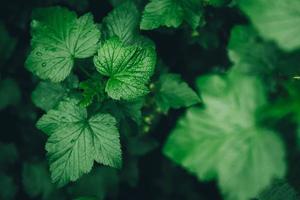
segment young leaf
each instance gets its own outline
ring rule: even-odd
[[[115,118],[108,114],[104,114],[100,113],[89,118],[87,116],[87,109],[78,106],[79,101],[76,99],[66,99],[60,103],[56,109],[50,110],[47,114],[43,115],[37,123],[37,127],[50,136],[46,145],[46,149],[48,153],[50,165],[50,169],[53,181],[58,183],[59,187],[71,181],[75,181],[82,175],[89,172],[93,165],[94,160],[99,163],[113,167],[121,167],[121,151],[118,131],[116,127],[116,122]]]
[[[32,45],[33,49],[26,61],[26,68],[42,79],[48,79],[54,82],[59,82],[65,79],[70,73],[74,63],[74,58],[86,58],[92,56],[96,51],[98,41],[100,37],[100,32],[93,21],[93,16],[89,13],[77,18],[76,14],[64,8],[58,7],[53,7],[49,8],[44,8],[38,9],[33,13],[32,30]]]
[[[203,100],[206,106],[205,109],[199,108],[190,108],[185,116],[180,120],[164,146],[164,154],[196,175],[202,180],[209,180],[213,178],[218,178],[219,185],[224,194],[230,199],[243,200],[253,198],[270,184],[273,178],[282,178],[285,173],[285,163],[284,156],[285,154],[282,142],[275,133],[256,125],[255,114],[258,108],[265,104],[265,94],[261,83],[256,79],[246,76],[229,76],[223,77],[215,75],[201,77],[198,81],[198,85],[201,90]]]
[[[93,103],[91,102],[96,98],[100,103],[104,98],[105,96],[104,85],[105,87],[103,77],[95,76],[85,81],[80,83],[79,88],[83,90],[82,97],[83,95],[83,97],[80,102],[80,105],[86,107]]]
[[[159,83],[159,88],[157,92],[156,98],[156,102],[158,106],[162,111],[162,112],[167,113],[170,108],[174,108],[187,107],[196,104],[200,102],[200,100],[197,94],[189,87],[187,83],[184,82],[178,74],[165,74],[160,77]]]
[[[148,30],[155,29],[161,26],[172,27],[176,28],[180,26],[184,20],[195,30],[201,23],[202,17],[202,12],[201,7],[202,9],[201,1],[197,0],[151,0],[146,6],[141,21],[140,28],[144,30]]]
[[[118,38],[115,37],[108,40],[99,48],[98,53],[94,58],[94,63],[96,67],[100,74],[110,77],[107,82],[105,90],[111,98],[118,100],[121,99],[129,100],[137,98],[142,96],[148,93],[149,91],[146,85],[149,81],[150,78],[153,73],[156,62],[156,57],[155,50],[149,46],[143,47],[136,45],[127,46],[122,43]]]
[[[300,47],[300,27],[296,25],[299,24],[300,18],[300,1],[296,0],[274,0],[271,2],[268,0],[239,0],[238,4],[241,10],[245,12],[249,17],[253,24],[258,30],[263,37],[269,40],[273,40],[277,42],[279,46],[285,50],[290,51],[294,50]]]

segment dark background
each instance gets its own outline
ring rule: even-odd
[[[26,194],[22,186],[22,167],[24,162],[34,160],[46,160],[44,147],[47,137],[35,128],[35,122],[43,112],[34,106],[30,96],[39,80],[25,69],[24,64],[27,55],[30,50],[30,18],[33,8],[55,5],[65,6],[82,14],[89,11],[94,15],[96,22],[100,22],[114,7],[106,0],[73,1],[45,0],[9,0],[2,3],[0,7],[0,19],[4,24],[10,35],[17,40],[16,45],[11,57],[1,66],[0,77],[5,78],[10,77],[17,81],[21,92],[21,101],[17,105],[8,107],[0,111],[0,141],[4,143],[14,143],[19,153],[18,163],[8,170],[13,176],[18,188],[16,199],[24,200],[31,199]],[[230,66],[226,48],[231,28],[236,24],[248,23],[246,19],[235,8],[216,8],[208,7],[205,12],[207,23],[200,31],[208,37],[203,41],[196,37],[192,41],[189,36],[190,30],[184,26],[180,29],[168,29],[162,28],[158,30],[143,32],[155,42],[158,55],[171,72],[179,73],[192,87],[196,77],[210,71],[223,71]],[[139,200],[143,199],[160,200],[166,199],[179,200],[185,199],[190,200],[217,200],[222,198],[215,182],[203,183],[199,182],[196,177],[191,175],[181,168],[170,161],[162,155],[161,149],[168,135],[174,126],[178,117],[182,114],[183,110],[173,110],[166,116],[162,116],[158,123],[151,130],[149,134],[158,141],[158,147],[144,156],[139,157],[138,161],[139,175],[136,187],[132,187],[124,181],[120,183],[116,199],[123,199]],[[0,52],[6,51],[3,48]]]

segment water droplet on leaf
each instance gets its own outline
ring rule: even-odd
[[[40,52],[36,52],[37,57],[38,56],[42,56],[42,53]]]
[[[32,28],[34,28],[38,26],[38,22],[39,21],[33,20],[31,23]]]

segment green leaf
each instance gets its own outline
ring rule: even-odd
[[[300,21],[300,1],[296,0],[284,0],[286,1],[278,0],[274,0],[271,2],[268,0],[239,0],[238,4],[241,10],[249,17],[253,24],[264,38],[269,40],[273,40],[277,42],[279,46],[285,50],[290,51],[294,50],[300,47],[300,28],[298,25]]]
[[[65,79],[70,73],[74,64],[74,58],[86,58],[91,56],[96,52],[98,41],[100,37],[100,32],[93,21],[93,16],[89,13],[77,18],[76,14],[64,8],[58,7],[53,7],[49,8],[44,8],[38,9],[33,13],[32,30],[32,45],[33,49],[26,61],[26,68],[44,80],[50,80],[54,82],[59,82]]]
[[[187,107],[196,104],[200,102],[200,100],[197,94],[189,87],[187,83],[184,82],[178,74],[165,74],[160,77],[158,84],[159,86],[156,96],[156,102],[158,107],[163,113],[167,113],[170,108],[174,108],[176,109],[182,107]]]
[[[31,97],[34,104],[38,107],[45,111],[47,111],[57,106],[60,101],[64,98],[68,96],[70,89],[76,88],[78,85],[78,79],[76,76],[72,75],[67,78],[64,83],[53,83],[48,81],[44,81],[40,82],[32,93]]]
[[[128,2],[123,3],[117,7],[104,18],[103,22],[106,35],[107,38],[110,38],[116,36],[125,43],[128,44],[133,44],[138,36],[138,27],[140,20],[140,14],[137,9],[134,3],[130,1],[126,1]]]
[[[300,81],[296,80],[285,81],[283,91],[281,91],[283,95],[279,96],[273,103],[265,107],[263,114],[260,117],[260,121],[263,123],[271,119],[272,120],[276,123],[282,123],[282,119],[283,120],[288,117],[289,120],[293,123],[297,124],[296,134],[298,149],[300,149],[300,105],[299,103],[300,99],[300,95],[299,91],[300,87]]]
[[[155,50],[149,46],[143,47],[136,45],[127,46],[122,43],[119,39],[114,37],[108,40],[100,47],[98,51],[98,55],[94,57],[94,63],[96,67],[100,74],[110,77],[107,82],[105,90],[111,98],[118,100],[121,99],[129,100],[137,98],[146,95],[149,91],[146,85],[153,73],[156,62],[156,57]]]
[[[228,46],[228,54],[231,61],[235,64],[234,68],[238,71],[244,73],[254,75],[269,75],[274,69],[277,65],[277,60],[280,55],[278,51],[274,46],[275,45],[265,42],[263,42],[257,33],[252,27],[248,26],[235,26],[231,32],[230,38]]]
[[[0,81],[0,111],[8,106],[15,105],[19,103],[21,99],[21,92],[19,87],[17,83],[14,79],[10,78],[7,78]]]
[[[148,30],[155,29],[163,25],[169,27],[179,27],[183,21],[183,10],[181,6],[179,4],[172,0],[152,0],[151,2],[146,5],[142,18],[141,25],[140,24],[141,29]]]
[[[83,90],[82,97],[83,95],[83,97],[80,102],[80,105],[86,107],[92,104],[93,100],[96,99],[98,103],[103,101],[106,96],[105,95],[105,88],[104,90],[105,83],[103,79],[103,77],[97,76],[93,76],[93,77],[85,81],[80,83],[79,88]]]
[[[35,105],[40,108],[46,111],[47,111],[53,108],[58,105],[59,102],[66,96],[67,90],[61,85],[62,84],[43,81],[44,82],[40,82],[32,94],[32,100]]]
[[[140,13],[137,8],[135,4],[131,1],[126,1],[118,6],[111,12],[108,15],[103,21],[103,25],[102,27],[104,34],[104,38],[109,39],[113,37],[118,37],[123,43],[127,45],[131,45],[135,44],[144,47],[148,46],[149,47],[155,48],[155,45],[152,40],[144,36],[139,34]]]
[[[277,82],[282,77],[294,77],[298,72],[297,68],[299,68],[297,60],[299,60],[299,52],[296,51],[292,53],[282,52],[274,43],[266,41],[262,39],[254,28],[250,26],[243,26],[239,25],[234,27],[231,32],[229,43],[227,48],[229,57],[234,64],[231,71],[248,75],[253,75],[261,78],[269,90],[275,91]]]
[[[155,29],[161,26],[172,27],[176,28],[180,26],[184,20],[195,30],[201,23],[202,19],[202,8],[201,1],[197,0],[151,0],[146,6],[141,21],[140,28],[144,30],[148,30]]]
[[[38,128],[50,136],[46,144],[46,148],[49,158],[52,180],[62,186],[70,181],[74,181],[84,174],[89,172],[92,168],[94,161],[106,165],[119,168],[121,165],[121,151],[120,147],[119,134],[116,126],[116,122],[115,118],[108,114],[104,114],[100,113],[88,118],[86,109],[79,106],[78,107],[79,101],[75,99],[66,99],[60,103],[56,109],[50,110],[47,114],[43,115],[37,123]]]
[[[51,178],[46,165],[43,163],[29,163],[25,162],[23,166],[22,177],[22,181],[25,192],[32,198],[41,197],[39,198],[45,200],[49,199],[50,200],[52,194],[55,190],[55,186],[51,183]]]
[[[203,100],[205,104],[205,109],[196,107],[188,109],[186,115],[178,122],[176,127],[168,139],[164,147],[164,154],[197,176],[201,180],[209,180],[217,178],[219,186],[224,194],[230,199],[244,200],[255,197],[259,192],[267,187],[274,178],[281,178],[284,176],[286,167],[284,157],[285,154],[283,144],[276,134],[256,124],[256,113],[261,106],[265,105],[265,92],[260,81],[248,76],[235,76],[231,75],[225,76],[213,75],[200,77],[197,82],[201,92]]]

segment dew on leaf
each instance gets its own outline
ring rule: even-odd
[[[36,52],[37,57],[38,56],[42,56],[43,54],[40,52]]]
[[[37,20],[33,20],[31,23],[31,27],[34,28],[38,26],[38,21]]]

